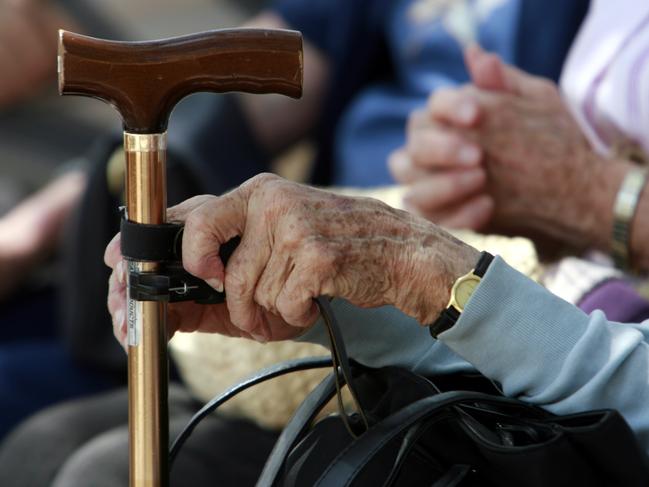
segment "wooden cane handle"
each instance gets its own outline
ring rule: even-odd
[[[301,97],[302,81],[302,38],[298,32],[283,30],[245,29],[226,29],[149,42],[118,42],[101,40],[61,30],[59,34],[59,90],[61,94],[74,94],[98,98],[112,104],[121,114],[126,131],[134,133],[160,133],[165,131],[169,116],[175,105],[184,97],[199,91],[218,92],[236,91],[254,93],[277,93],[296,98]]]

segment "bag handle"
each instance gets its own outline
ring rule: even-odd
[[[369,422],[364,408],[360,400],[354,384],[349,360],[340,329],[330,304],[330,298],[325,296],[319,296],[315,301],[318,306],[326,328],[328,333],[335,375],[337,403],[340,415],[347,430],[353,438],[359,437],[353,430],[350,424],[349,417],[345,409],[342,396],[342,387],[346,384],[357,411],[362,421],[365,430],[369,429]]]
[[[429,418],[442,408],[469,401],[521,407],[520,402],[511,398],[494,396],[478,392],[462,391],[450,391],[420,399],[401,409],[374,426],[340,452],[323,473],[316,483],[317,487],[345,487],[350,485],[362,469],[371,459],[380,450],[390,441],[403,432],[409,430],[412,426],[421,421]]]
[[[321,383],[306,399],[312,398],[312,402],[302,404],[289,424],[302,425],[308,427],[317,414],[332,397],[333,391],[329,393],[326,400],[315,412],[312,417],[308,415],[309,407],[314,408],[326,397],[325,393],[328,389],[324,384],[335,384],[339,410],[345,425],[352,436],[356,437],[349,424],[349,420],[343,404],[341,392],[342,387],[346,383],[359,413],[367,430],[368,424],[365,412],[362,408],[353,384],[350,364],[338,323],[329,303],[330,298],[322,296],[315,299],[328,332],[331,345],[331,357],[305,358],[286,361],[264,369],[255,373],[211,400],[196,413],[176,438],[172,444],[169,455],[170,469],[178,453],[193,431],[200,422],[224,403],[241,392],[257,384],[289,373],[311,369],[328,367],[333,365],[335,372]],[[287,435],[292,435],[296,438],[303,431],[296,426],[296,430],[289,430]],[[284,456],[278,457],[283,461]]]
[[[279,436],[268,458],[256,485],[260,487],[274,486],[290,452],[311,426],[316,417],[329,402],[336,392],[335,372],[332,372],[309,394],[296,410],[294,414]]]
[[[213,412],[224,403],[238,394],[253,386],[265,381],[294,372],[320,368],[331,367],[332,361],[330,357],[309,357],[285,361],[266,368],[255,373],[211,400],[196,413],[175,439],[170,449],[169,458],[170,469],[178,453],[198,424],[207,416]]]

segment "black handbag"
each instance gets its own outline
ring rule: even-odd
[[[333,365],[334,371],[317,386],[301,405],[281,434],[256,485],[264,487],[423,486],[447,487],[454,486],[649,486],[649,459],[622,416],[616,410],[602,410],[559,416],[521,401],[503,396],[496,385],[477,373],[426,378],[399,367],[369,368],[348,359],[338,327],[327,300],[320,297],[317,301],[330,336],[332,357],[290,361],[262,371],[211,401],[197,413],[173,444],[170,452],[171,462],[200,420],[232,396],[262,381],[290,372]],[[315,422],[317,415],[334,396],[338,397],[339,413]],[[345,413],[340,390],[346,383],[357,410],[352,414]]]

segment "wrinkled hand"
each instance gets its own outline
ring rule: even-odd
[[[272,175],[259,175],[223,197],[207,196],[196,197],[168,210],[169,219],[185,223],[183,242],[183,265],[190,273],[205,280],[214,288],[226,291],[226,304],[208,306],[184,303],[170,305],[170,330],[216,332],[228,335],[250,337],[261,341],[291,339],[310,326],[317,320],[317,309],[312,298],[322,295],[341,297],[362,308],[391,304],[423,323],[430,323],[447,303],[451,282],[476,265],[477,251],[455,239],[428,222],[374,200],[344,197],[287,181]],[[125,266],[119,254],[119,237],[106,248],[106,263],[115,270],[111,276],[108,303],[117,337],[123,344],[126,333],[125,312]],[[243,239],[225,267],[218,256],[219,246],[239,234]]]
[[[601,215],[597,212],[592,198],[605,183],[603,182],[605,161],[595,154],[561,97],[556,85],[548,80],[530,75],[500,62],[497,58],[490,56],[494,70],[501,69],[503,90],[499,92],[480,90],[469,87],[457,90],[454,104],[432,98],[429,112],[434,120],[450,119],[454,107],[473,101],[479,108],[479,123],[458,129],[458,135],[479,144],[486,156],[485,165],[488,181],[486,190],[493,199],[494,207],[490,228],[504,233],[524,235],[539,239],[548,239],[578,248],[587,246],[592,238],[592,231]],[[487,55],[478,51],[478,57]]]
[[[13,103],[33,94],[49,78],[54,78],[56,69],[57,28],[71,28],[72,22],[63,12],[49,2],[32,0],[0,0],[0,70],[3,74],[0,78],[0,107]]]
[[[480,146],[450,129],[442,122],[438,122],[432,119],[428,110],[414,111],[409,118],[406,146],[392,153],[387,163],[393,176],[400,183],[410,185],[404,199],[404,206],[410,211],[446,227],[479,229],[485,225],[492,215],[493,201],[485,192],[486,180],[486,172],[482,162],[483,154]],[[473,119],[478,112],[472,101],[457,112],[460,118]],[[439,90],[436,99],[452,97],[454,92],[450,90]]]
[[[472,97],[465,96],[462,89],[442,88],[432,94],[425,109],[414,111],[408,119],[406,145],[393,153],[387,162],[394,178],[400,183],[410,185],[403,202],[409,210],[447,227],[480,230],[491,219],[493,211],[493,200],[486,192],[487,173],[484,164],[484,152],[482,147],[459,130],[476,126],[483,115],[481,108]],[[496,89],[502,91],[507,89],[500,69],[494,64],[498,61],[494,56],[482,53],[477,47],[467,49],[465,56],[466,64],[476,86],[485,89]]]
[[[482,213],[474,211],[468,226],[475,228],[488,222],[488,230],[553,240],[582,249],[592,237],[592,229],[599,217],[593,210],[592,196],[602,184],[604,160],[594,153],[562,99],[556,86],[551,81],[529,75],[504,64],[496,57],[473,47],[466,56],[469,69],[475,82],[488,90],[470,86],[434,93],[429,102],[427,117],[418,117],[417,130],[437,135],[440,126],[456,140],[456,146],[475,144],[480,148],[484,163],[482,167],[484,186],[479,189],[478,196],[466,196],[465,191],[447,185],[446,192],[454,194],[456,201],[452,214],[457,215],[482,198],[486,198]],[[448,178],[449,171],[439,170],[439,163],[433,171],[438,181]],[[473,117],[461,117],[462,112],[473,113]],[[444,208],[434,208],[439,213]]]

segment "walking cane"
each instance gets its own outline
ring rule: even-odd
[[[124,146],[126,157],[126,225],[135,232],[152,232],[169,230],[170,225],[165,225],[166,209],[166,184],[165,171],[167,122],[172,109],[184,97],[199,91],[220,92],[278,93],[293,97],[301,96],[302,70],[302,41],[298,32],[255,29],[231,29],[151,42],[116,42],[100,40],[64,31],[59,32],[58,68],[60,93],[94,97],[112,104],[121,114],[124,126]],[[128,319],[129,443],[130,487],[163,487],[168,485],[168,419],[167,402],[168,368],[166,321],[167,302],[172,291],[190,298],[201,297],[187,291],[206,287],[178,271],[164,265],[162,255],[144,250],[143,256],[129,261],[129,281],[136,280],[141,284],[149,277],[148,285],[139,285],[144,291],[135,298],[129,282]],[[160,294],[160,282],[166,283],[166,290]]]

